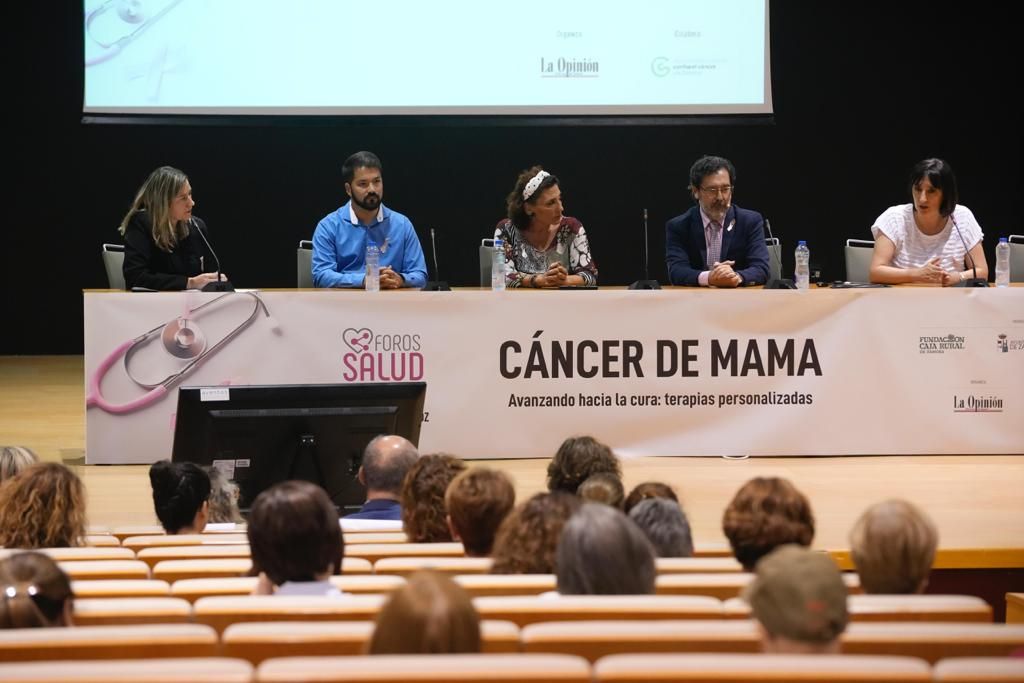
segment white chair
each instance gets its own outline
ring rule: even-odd
[[[116,289],[125,290],[125,283],[123,273],[124,249],[123,245],[105,243],[102,246],[102,257],[108,280],[108,285],[110,289]]]
[[[769,258],[770,270],[769,279],[778,279],[782,277],[781,272],[781,241],[777,238],[771,237],[765,239],[766,246],[770,253]]]
[[[1024,282],[1024,235],[1010,235],[1008,240],[1010,244],[1010,282]]]
[[[314,287],[311,269],[312,263],[312,253],[313,245],[311,240],[300,240],[297,252],[297,288],[304,289],[308,289]]]
[[[874,240],[847,239],[845,249],[846,281],[851,282],[866,283],[870,282],[870,267],[874,245]]]

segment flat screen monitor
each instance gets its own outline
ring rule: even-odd
[[[225,386],[189,386],[179,388],[172,454],[172,460],[217,467],[240,486],[240,507],[246,511],[259,493],[278,482],[295,479],[312,481],[325,489],[342,514],[358,509],[365,500],[365,490],[356,477],[364,447],[378,434],[397,434],[418,445],[426,387],[424,382],[394,383]]]

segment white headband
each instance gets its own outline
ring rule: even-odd
[[[550,174],[545,171],[541,170],[532,178],[528,182],[524,188],[522,195],[524,201],[528,200],[536,191],[544,179],[550,175]]]

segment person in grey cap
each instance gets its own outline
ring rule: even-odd
[[[811,550],[795,545],[784,545],[757,562],[755,579],[744,592],[743,598],[751,605],[753,615],[760,625],[763,651],[767,653],[796,654],[837,654],[840,649],[839,639],[849,620],[847,608],[847,589],[838,569],[828,554]]]

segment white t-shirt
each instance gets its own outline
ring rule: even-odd
[[[940,267],[948,271],[966,270],[964,241],[970,249],[982,241],[983,235],[981,228],[971,211],[966,206],[956,205],[951,217],[940,232],[934,235],[924,235],[914,221],[913,203],[890,207],[880,215],[871,228],[873,236],[877,240],[881,232],[896,245],[892,265],[901,268],[914,268],[922,266],[934,257],[941,257]],[[953,224],[954,220],[963,236],[962,241]]]

